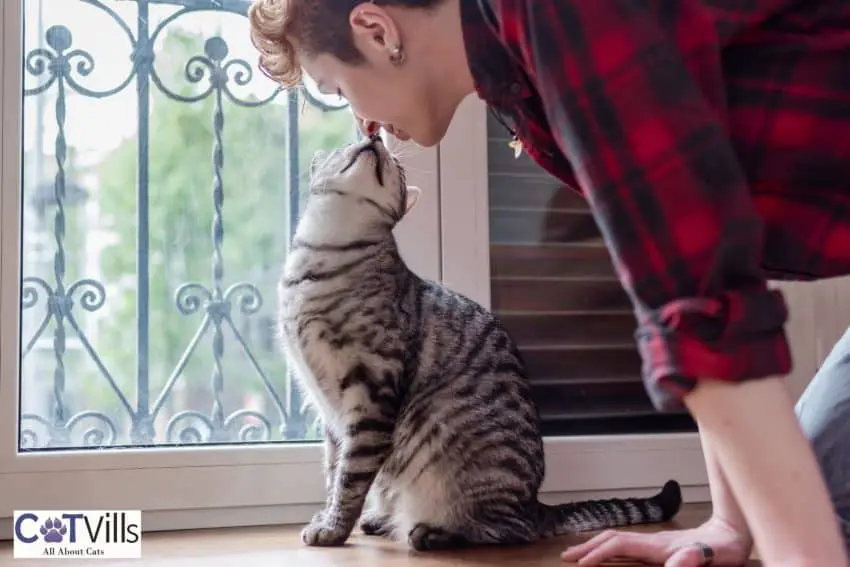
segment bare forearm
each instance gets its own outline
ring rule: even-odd
[[[714,445],[709,435],[701,435],[701,440],[707,471],[712,504],[712,520],[720,522],[732,529],[743,539],[747,540],[752,545],[752,538],[744,516],[737,502],[726,477],[720,466]]]
[[[736,500],[749,527],[766,567],[824,565],[844,567],[848,564],[827,490],[809,443],[804,437],[794,414],[792,403],[781,379],[773,378],[737,384],[704,381],[684,400],[700,426],[702,437],[707,445],[710,467],[716,467],[715,475],[728,482],[733,498],[726,498],[721,485],[716,485],[720,506],[734,511]]]

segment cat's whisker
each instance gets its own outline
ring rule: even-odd
[[[420,148],[412,148],[406,151],[400,151],[395,154],[401,159],[420,155],[427,150]]]
[[[407,172],[413,172],[429,174],[427,173],[433,173],[433,171],[429,171],[428,169],[410,166],[407,166],[406,169]]]

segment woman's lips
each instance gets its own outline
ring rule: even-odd
[[[386,131],[397,138],[402,141],[406,141],[410,139],[410,135],[402,129],[399,129],[390,124],[383,125],[383,127]],[[363,127],[364,133],[369,136],[375,135],[382,126],[380,123],[373,121],[363,121]]]
[[[372,121],[364,121],[363,126],[364,133],[368,136],[372,136],[377,133],[381,126],[377,123]]]

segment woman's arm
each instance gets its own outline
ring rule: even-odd
[[[711,519],[696,528],[646,533],[637,533],[628,531],[604,532],[586,541],[568,548],[562,554],[562,560],[592,567],[620,558],[628,558],[652,564],[697,565],[703,560],[703,553],[698,543],[708,545],[714,553],[714,562],[719,565],[743,565],[752,554],[753,541],[743,516],[721,468],[709,438],[705,435],[701,440],[708,476],[713,507]]]
[[[721,468],[716,449],[710,433],[700,436],[707,472],[712,508],[712,520],[727,526],[739,536],[742,544],[749,549],[753,548],[752,536],[747,524],[746,520],[734,495],[725,474]]]
[[[737,503],[726,474],[722,469],[717,449],[718,443],[711,431],[701,427],[703,448],[711,491],[713,514],[707,522],[697,528],[653,533],[611,532],[603,533],[585,542],[569,548],[561,555],[564,560],[591,566],[600,565],[619,557],[626,557],[654,564],[698,564],[702,558],[702,551],[695,545],[699,542],[709,545],[715,553],[715,562],[719,565],[736,565],[745,563],[753,548],[753,542],[746,520]],[[803,509],[808,498],[804,488],[802,492],[794,489],[789,496],[776,500],[763,494],[754,498],[770,498],[770,507],[759,504],[753,507],[762,517],[756,521],[764,527],[770,526],[760,543],[769,552],[761,553],[766,565],[843,565],[840,554],[833,556],[834,540],[834,520],[828,520],[826,524],[816,521],[812,523],[807,510]],[[774,469],[795,460],[782,460],[782,455],[770,453],[771,464],[767,474],[753,470],[748,483],[758,489],[765,488],[768,493],[771,487],[760,478],[774,478]],[[794,534],[802,534],[802,539],[807,542],[814,538],[811,549],[801,549]],[[789,510],[802,510],[789,514],[795,517],[791,521],[779,526]],[[812,549],[821,556],[806,555]],[[764,443],[756,443],[757,451]]]
[[[801,430],[785,385],[780,377],[737,384],[704,381],[684,399],[700,427],[701,434],[733,493],[727,494],[722,483],[713,478],[712,497],[721,512],[735,519],[734,500],[738,502],[753,535],[763,563],[767,566],[822,566],[846,567],[848,563],[843,542],[825,484],[810,445]]]

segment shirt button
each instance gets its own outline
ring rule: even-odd
[[[521,94],[522,90],[522,87],[520,83],[516,82],[515,82],[510,85],[509,90],[512,95],[517,95]]]

